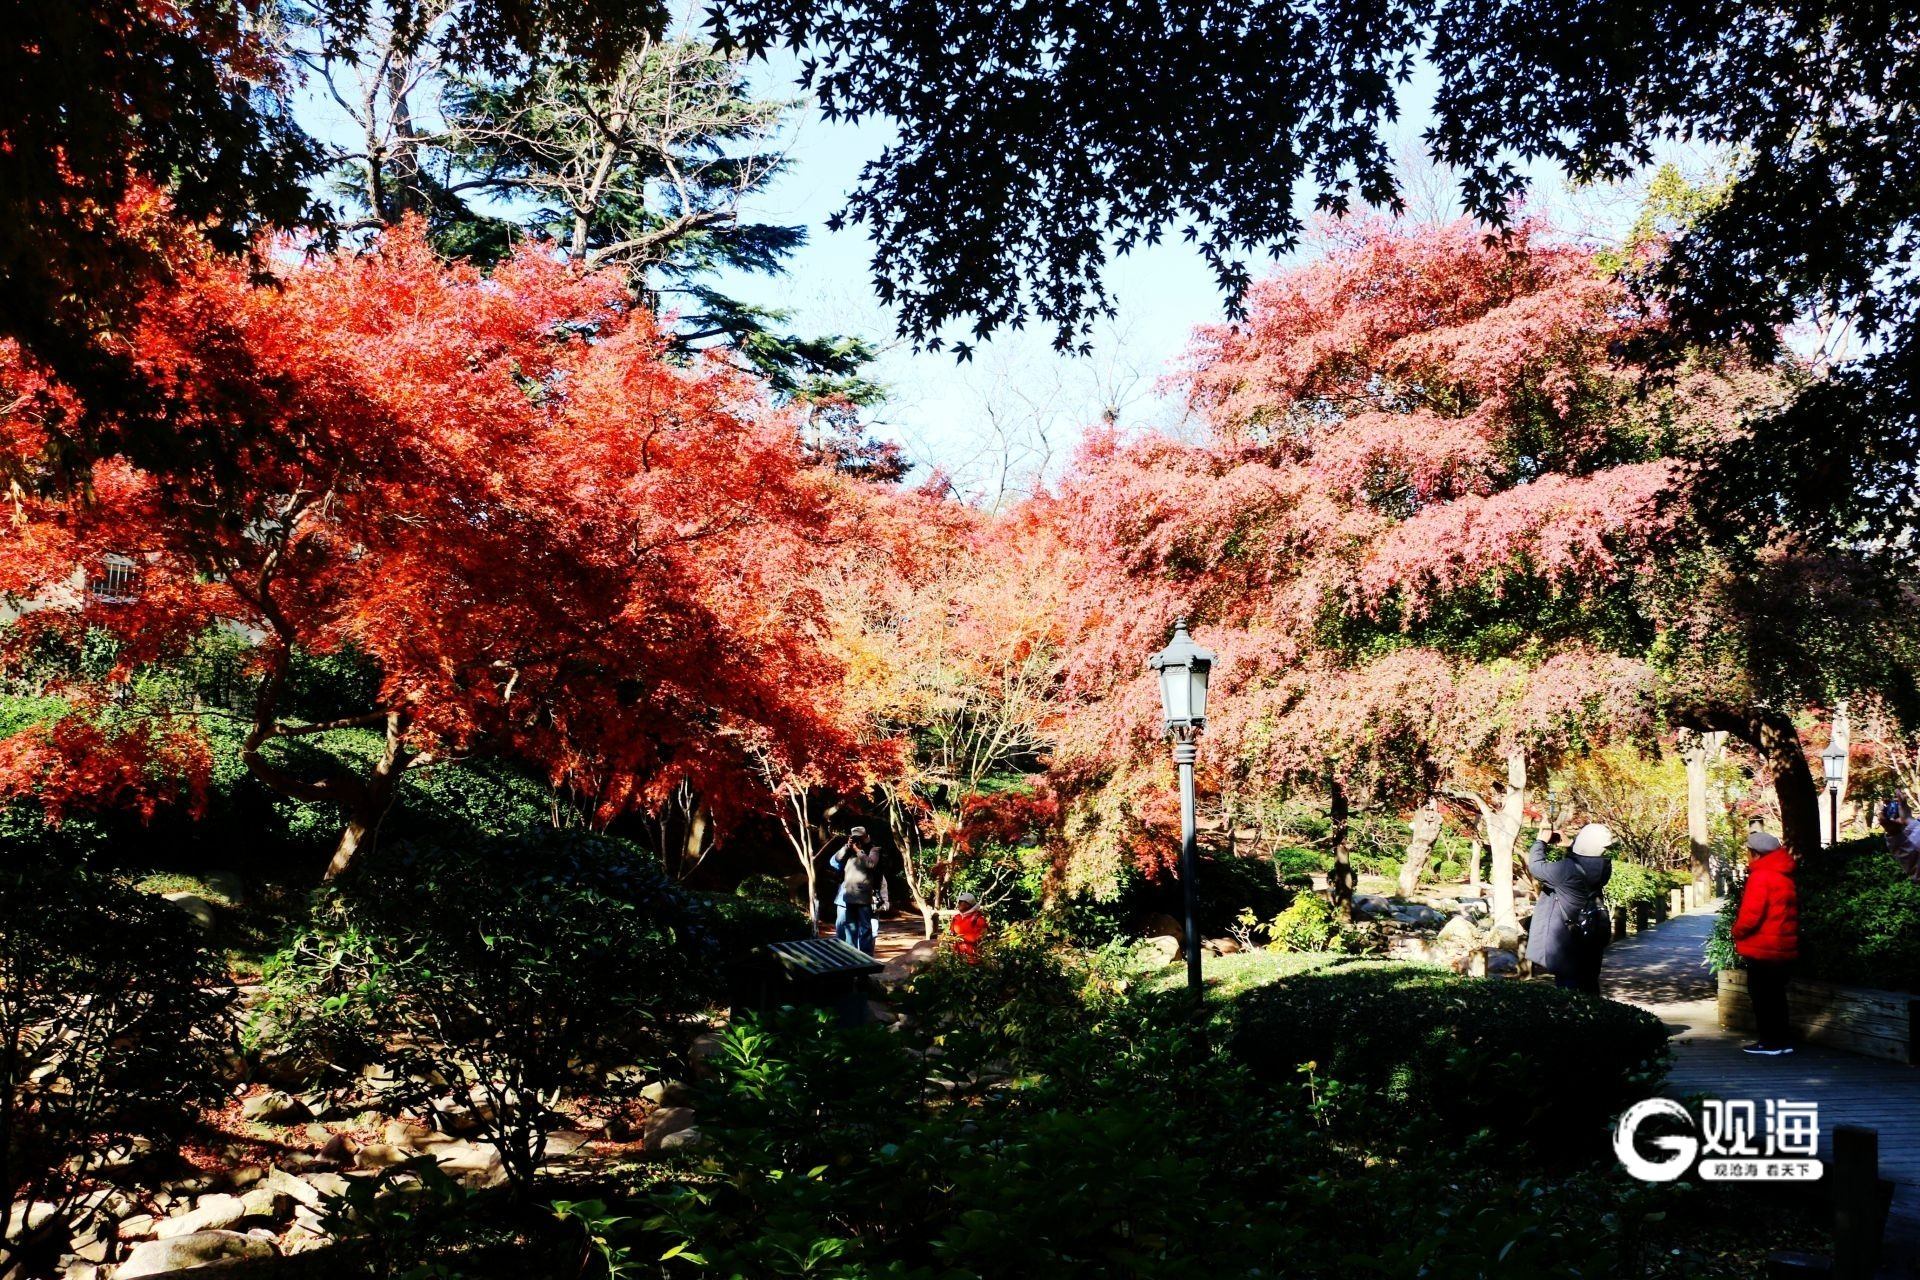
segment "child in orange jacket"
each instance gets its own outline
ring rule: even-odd
[[[956,899],[959,909],[950,921],[949,928],[955,952],[969,963],[978,963],[979,948],[988,928],[987,916],[978,908],[976,895],[970,892],[961,892]]]

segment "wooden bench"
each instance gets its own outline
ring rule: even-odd
[[[1916,1064],[1914,1026],[1920,998],[1912,993],[1840,985],[1816,980],[1795,978],[1789,985],[1788,1000],[1791,1025],[1800,1038],[1858,1054],[1906,1064]],[[1719,973],[1718,998],[1719,1023],[1724,1029],[1750,1033],[1754,1028],[1745,972],[1728,970]]]

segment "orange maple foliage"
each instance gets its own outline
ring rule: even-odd
[[[376,252],[280,263],[280,279],[265,284],[213,253],[184,254],[171,289],[150,301],[127,341],[141,376],[162,394],[182,462],[148,471],[116,458],[93,464],[83,489],[15,488],[9,534],[0,544],[0,591],[37,604],[11,632],[16,646],[47,632],[102,627],[121,643],[122,667],[169,658],[216,622],[254,638],[259,681],[244,756],[255,775],[285,794],[340,803],[349,823],[330,874],[346,867],[389,803],[400,771],[428,757],[485,746],[538,762],[607,817],[691,784],[721,819],[758,802],[740,765],[745,742],[837,780],[856,766],[864,746],[836,700],[840,666],[819,644],[825,625],[811,570],[850,530],[832,473],[805,465],[794,419],[725,363],[670,364],[663,334],[613,275],[581,272],[528,248],[489,273],[439,263],[416,224],[391,232]],[[295,776],[270,744],[317,728],[284,718],[290,653],[352,647],[376,659],[383,678],[374,705],[341,707],[337,723],[385,727],[387,755],[368,776]],[[16,474],[39,466],[52,418],[73,411],[76,397],[0,348],[0,448]],[[0,754],[0,787],[57,797],[79,774],[48,770],[40,753]],[[130,600],[77,587],[109,555],[137,566],[138,593]]]

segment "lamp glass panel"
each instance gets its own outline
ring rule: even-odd
[[[1197,721],[1204,719],[1206,711],[1209,671],[1208,665],[1196,663],[1189,671],[1190,705],[1192,718]]]
[[[1192,716],[1190,705],[1190,687],[1187,677],[1187,670],[1184,666],[1169,665],[1161,668],[1159,672],[1164,716],[1169,725],[1189,722]]]

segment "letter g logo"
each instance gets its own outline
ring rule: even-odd
[[[1620,1116],[1614,1137],[1614,1151],[1625,1169],[1634,1177],[1649,1182],[1673,1181],[1683,1175],[1699,1154],[1700,1141],[1691,1131],[1694,1126],[1693,1118],[1679,1102],[1666,1098],[1649,1098],[1636,1103]],[[1642,1155],[1636,1141],[1637,1130],[1647,1121],[1655,1117],[1667,1117],[1683,1123],[1690,1132],[1682,1136],[1668,1135],[1648,1139],[1648,1146],[1667,1154],[1665,1159],[1650,1159]]]

